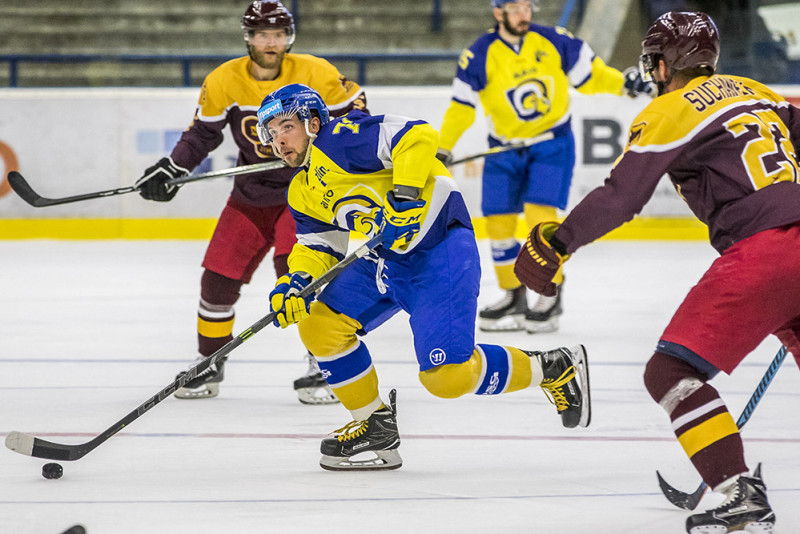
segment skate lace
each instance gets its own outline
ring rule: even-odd
[[[346,442],[361,436],[365,433],[368,427],[368,423],[366,420],[358,421],[353,420],[341,428],[334,431],[339,442]]]
[[[575,366],[571,366],[563,372],[559,378],[555,379],[544,379],[541,384],[541,387],[552,404],[556,406],[558,413],[569,407],[569,403],[566,398],[562,387],[575,377],[576,371]]]
[[[538,312],[543,313],[548,311],[554,307],[557,300],[557,296],[548,297],[540,295],[536,303],[532,309],[533,312]]]

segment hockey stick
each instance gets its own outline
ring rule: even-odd
[[[455,159],[447,165],[451,166],[471,161],[477,159],[512,150],[528,147],[541,142],[553,139],[554,137],[553,132],[546,132],[546,133],[532,138],[522,142],[498,146],[485,151],[458,159]]]
[[[44,197],[35,192],[30,185],[18,171],[11,171],[8,175],[8,182],[17,195],[29,204],[35,207],[44,207],[130,193],[140,190],[133,186],[96,192],[59,198],[50,198]],[[241,166],[221,170],[174,178],[167,181],[168,185],[181,185],[187,183],[206,179],[271,170],[284,167],[285,163],[281,161],[267,162]]]
[[[761,399],[784,360],[787,353],[787,348],[783,345],[772,361],[759,384],[738,419],[736,424],[738,429],[741,430],[750,418],[754,410]],[[706,483],[702,482],[698,488],[691,494],[683,492],[675,488],[665,481],[658,471],[656,471],[658,479],[659,485],[666,498],[675,506],[687,510],[694,510],[698,505],[708,488]]]
[[[12,431],[6,437],[5,444],[8,449],[24,455],[47,459],[72,461],[80,459],[137,419],[206,369],[230,353],[241,344],[273,321],[277,317],[277,312],[270,312],[211,355],[195,365],[164,388],[93,439],[85,443],[70,445],[50,442],[22,432]],[[335,278],[345,269],[358,259],[366,255],[380,243],[382,238],[379,234],[369,240],[299,292],[299,296],[304,297],[315,292]]]

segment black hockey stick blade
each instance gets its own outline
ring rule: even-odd
[[[679,508],[687,510],[695,510],[707,490],[707,486],[705,482],[700,485],[695,492],[691,494],[678,490],[665,481],[658,471],[656,471],[659,485],[666,498],[674,505]]]
[[[130,193],[140,191],[135,187],[126,187],[58,198],[49,198],[39,195],[19,172],[11,171],[8,175],[8,182],[17,195],[30,205],[36,207],[45,207]],[[247,165],[175,178],[168,181],[169,185],[178,185],[213,178],[252,173],[281,168],[286,166],[283,161],[271,161],[262,163]]]
[[[32,206],[37,207],[45,207],[75,202],[85,200],[129,193],[138,190],[133,187],[128,187],[102,191],[78,195],[59,198],[50,198],[44,197],[35,192],[22,175],[16,171],[11,171],[8,175],[8,181],[12,189],[16,192],[19,197]]]
[[[50,442],[22,432],[12,431],[6,437],[5,444],[8,449],[23,455],[46,459],[69,461],[78,460],[93,450],[141,416],[222,358],[226,356],[245,341],[275,320],[277,313],[273,311],[260,319],[210,356],[202,360],[178,377],[171,383],[90,441],[73,445]],[[342,271],[358,259],[367,255],[382,242],[382,236],[377,234],[323,274],[312,281],[298,293],[301,298],[313,294],[339,275]]]

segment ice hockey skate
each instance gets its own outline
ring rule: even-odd
[[[400,444],[400,439],[396,418],[396,390],[391,390],[389,395],[390,407],[385,407],[371,414],[368,419],[360,421],[352,421],[334,432],[332,437],[325,438],[321,444],[321,467],[327,470],[343,471],[354,470],[381,470],[396,469],[402,466],[402,460],[397,450]]]
[[[559,316],[563,313],[561,300],[563,284],[558,286],[557,292],[555,296],[546,296],[540,295],[535,305],[525,313],[525,328],[529,334],[556,332],[559,326]]]
[[[527,310],[527,303],[526,290],[525,286],[521,286],[515,289],[507,290],[503,298],[498,302],[485,308],[479,312],[479,328],[483,331],[517,331],[525,329],[525,317]]]
[[[741,475],[734,481],[721,491],[726,497],[725,501],[719,506],[703,513],[690,516],[685,524],[688,534],[722,534],[730,532],[744,532],[748,534],[772,534],[775,521],[775,515],[767,499],[766,492],[766,487],[761,477],[761,464],[759,463],[752,476]]]
[[[589,426],[591,419],[591,400],[587,350],[581,345],[568,349],[564,347],[544,352],[527,352],[533,357],[537,357],[541,364],[544,377],[540,386],[556,408],[561,417],[563,426],[567,428],[573,428],[577,426],[585,427]]]
[[[307,352],[305,356],[308,362],[308,368],[306,374],[294,381],[294,389],[297,393],[299,401],[304,404],[315,405],[335,404],[339,402],[323,377],[317,361],[315,357]]]
[[[175,391],[174,396],[179,399],[189,399],[212,398],[217,396],[219,392],[219,385],[224,377],[224,367],[226,359],[225,356],[192,379],[182,387]],[[205,358],[201,356],[194,361],[190,367],[192,367]],[[188,371],[183,371],[178,374],[176,378],[179,378]]]

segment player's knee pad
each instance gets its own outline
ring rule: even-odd
[[[708,378],[700,371],[688,363],[678,358],[657,351],[647,363],[644,374],[644,385],[651,396],[669,415],[679,403],[701,388]]]
[[[319,359],[338,354],[353,346],[357,341],[356,332],[362,327],[357,321],[347,316],[334,311],[322,302],[316,301],[311,304],[309,317],[297,323],[300,337],[306,348]]]
[[[419,380],[427,390],[434,395],[441,398],[455,398],[472,393],[476,390],[481,375],[482,363],[480,356],[474,351],[469,360],[462,363],[442,365],[419,373]]]

